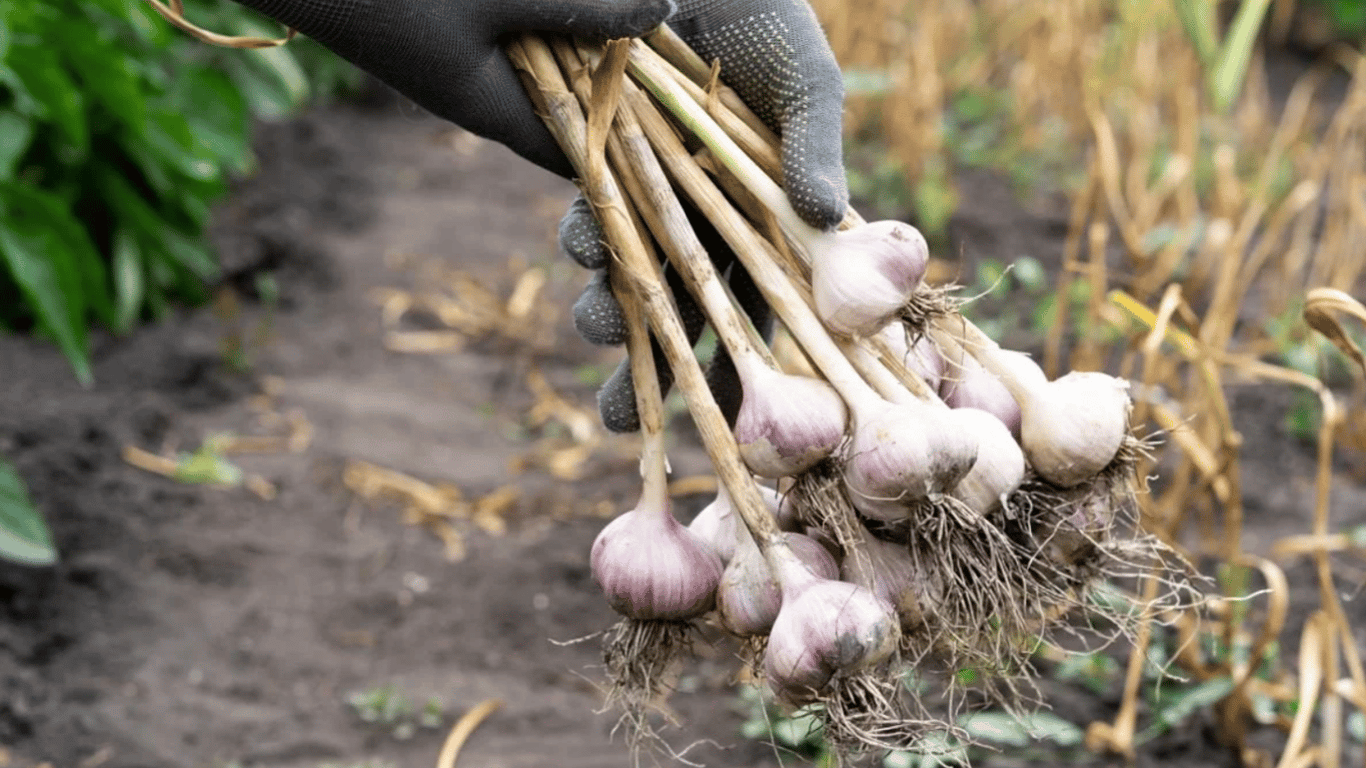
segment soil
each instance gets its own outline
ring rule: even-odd
[[[611,713],[601,712],[597,643],[583,639],[614,622],[589,573],[587,549],[606,517],[632,505],[637,486],[632,439],[603,436],[575,480],[554,474],[544,448],[569,445],[566,429],[536,423],[530,377],[537,372],[573,407],[592,414],[594,388],[619,357],[578,340],[566,317],[585,275],[555,251],[555,224],[575,192],[570,184],[394,100],[376,103],[323,108],[293,121],[261,125],[256,143],[261,168],[217,210],[215,234],[228,274],[215,306],[181,311],[123,337],[97,340],[94,387],[81,389],[52,345],[29,338],[0,337],[0,453],[15,463],[50,522],[62,559],[51,569],[0,566],[0,766],[83,768],[316,768],[323,765],[433,766],[445,732],[461,714],[488,698],[505,702],[472,736],[459,765],[492,768],[628,765],[630,757]],[[462,269],[503,297],[527,268],[542,268],[549,279],[523,338],[484,334],[443,355],[400,353],[386,348],[377,290],[431,286],[432,265]],[[1248,435],[1245,470],[1249,549],[1263,553],[1277,535],[1308,528],[1313,451],[1279,430],[1285,399],[1251,388],[1235,393],[1235,406],[1266,434]],[[795,762],[738,732],[748,714],[735,694],[733,648],[704,646],[670,701],[682,724],[665,734],[693,760],[715,766],[768,766]],[[1056,198],[1022,203],[995,176],[964,174],[964,206],[953,226],[953,253],[971,258],[1057,253],[1065,230],[1064,209]],[[494,522],[454,521],[466,551],[457,559],[428,528],[411,524],[400,503],[362,500],[345,482],[353,462],[368,462],[481,498],[510,485],[518,494]],[[125,462],[127,445],[158,454],[193,450],[212,434],[282,435],[294,412],[312,428],[307,449],[231,455],[232,462],[273,485],[276,495],[173,481]],[[1138,765],[1200,766],[1234,764],[1212,738],[1209,721],[1196,717],[1144,747]],[[365,723],[347,698],[388,688],[420,708],[432,697],[440,701],[440,723],[399,739],[388,724]],[[1047,704],[1079,724],[1113,716],[1119,695],[1047,683]],[[979,765],[1119,764],[1107,757],[1030,751],[986,756]],[[684,436],[670,453],[676,477],[705,475],[709,464],[694,438]],[[1340,483],[1341,525],[1366,523],[1366,492]],[[703,491],[679,498],[684,520],[708,500]],[[273,277],[280,299],[263,301],[262,274]]]

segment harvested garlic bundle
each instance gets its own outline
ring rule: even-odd
[[[862,586],[894,606],[904,632],[913,632],[925,624],[926,616],[934,612],[933,597],[940,588],[936,574],[919,572],[905,546],[877,539],[859,525],[860,550],[847,556],[841,565],[841,579]]]
[[[939,390],[946,373],[946,362],[936,346],[927,336],[921,335],[913,344],[909,342],[907,331],[903,324],[895,323],[884,328],[879,335],[887,344],[890,351],[906,368],[920,377],[930,390]]]
[[[668,505],[643,501],[640,505],[616,518],[601,531],[592,547],[590,558],[593,575],[614,610],[629,618],[644,620],[684,620],[697,617],[712,609],[723,568],[721,560],[704,540],[677,522]]]
[[[911,398],[899,403],[890,403],[874,397],[852,406],[854,427],[852,436],[844,452],[844,478],[851,502],[862,515],[887,522],[904,519],[913,505],[953,489],[975,464],[978,448],[974,433],[958,424],[955,411]]]
[[[1036,473],[1052,484],[1065,488],[1077,485],[1094,476],[1114,460],[1128,433],[1131,405],[1126,381],[1098,372],[1071,372],[1051,382],[1028,356],[998,349],[988,351],[982,365],[995,371],[1020,405],[1022,415],[1021,440],[1027,460]]]
[[[1093,477],[1115,459],[1128,434],[1131,405],[1126,381],[1098,372],[1072,372],[1050,382],[1040,367],[1026,354],[1003,349],[971,325],[962,324],[968,338],[962,340],[943,327],[934,329],[935,341],[945,350],[966,351],[1007,388],[1021,410],[1020,440],[1028,463],[1041,478],[1061,488],[1073,487]]]
[[[1001,421],[1016,439],[1020,438],[1022,415],[1020,407],[1009,390],[996,375],[992,374],[970,356],[965,355],[955,364],[946,365],[946,372],[939,385],[939,393],[945,404],[955,409],[972,408],[987,412]]]

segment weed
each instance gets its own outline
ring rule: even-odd
[[[411,738],[420,729],[435,729],[440,727],[444,720],[444,706],[440,699],[431,697],[419,708],[394,685],[389,684],[352,693],[345,699],[362,721],[388,730],[395,739],[405,740]]]

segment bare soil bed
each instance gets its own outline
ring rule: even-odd
[[[216,235],[239,302],[183,312],[127,336],[97,341],[94,388],[81,390],[52,346],[30,339],[0,337],[0,453],[14,461],[52,525],[63,560],[48,570],[0,565],[0,766],[82,768],[311,768],[378,761],[406,768],[433,766],[444,734],[458,715],[488,698],[506,702],[473,736],[459,765],[495,768],[628,765],[628,751],[600,706],[596,642],[564,643],[605,629],[614,620],[588,573],[588,548],[604,517],[633,505],[638,485],[631,439],[604,438],[574,481],[557,477],[535,458],[540,446],[563,435],[532,420],[529,375],[538,372],[570,404],[591,410],[594,385],[616,365],[617,353],[588,346],[570,328],[567,309],[586,276],[555,251],[554,228],[574,189],[506,152],[393,101],[330,108],[258,131],[259,172],[218,209]],[[543,267],[549,281],[531,318],[547,328],[533,345],[477,338],[456,352],[424,356],[388,350],[375,289],[417,286],[422,264],[434,260],[465,271],[504,296],[522,267]],[[1263,434],[1247,435],[1248,534],[1259,552],[1281,533],[1308,529],[1313,454],[1280,431],[1285,398],[1248,389],[1233,400]],[[975,258],[1057,257],[1065,230],[1064,208],[1056,198],[1023,206],[995,176],[970,173],[951,235],[965,275]],[[704,650],[672,702],[683,725],[667,734],[693,760],[717,767],[794,764],[771,747],[742,738],[730,647]],[[307,449],[232,456],[242,469],[274,484],[276,495],[179,483],[132,466],[121,455],[126,445],[155,453],[193,449],[212,433],[283,434],[279,416],[300,413],[313,432]],[[457,488],[472,500],[512,486],[496,524],[456,523],[467,552],[457,560],[430,530],[406,523],[400,504],[363,501],[346,485],[346,468],[358,460]],[[441,724],[404,739],[359,719],[347,696],[386,686],[420,705],[432,696],[443,702]],[[1198,718],[1144,747],[1139,765],[1234,765]],[[1119,687],[1100,696],[1050,683],[1044,690],[1056,713],[1080,724],[1114,715]],[[1113,764],[1107,757],[1029,753],[987,756],[980,765]],[[676,478],[706,473],[708,464],[696,441],[682,433],[671,456]],[[253,299],[258,274],[273,274],[282,297],[274,306]],[[1344,485],[1341,507],[1366,522],[1366,494]],[[695,493],[679,502],[685,518],[707,499]],[[245,368],[229,348],[245,337]]]

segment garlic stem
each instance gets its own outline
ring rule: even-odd
[[[631,71],[674,116],[703,141],[718,159],[730,168],[762,202],[772,210],[782,227],[797,246],[807,250],[819,250],[827,234],[806,223],[794,210],[781,187],[752,160],[675,78],[656,53],[652,55],[645,43],[633,41],[629,63]]]
[[[625,96],[655,150],[677,182],[702,209],[750,273],[770,304],[828,381],[853,409],[858,404],[871,405],[879,398],[848,361],[793,284],[794,275],[778,266],[776,252],[733,207],[716,185],[692,159],[669,124],[643,92],[627,84]]]
[[[619,137],[619,155],[613,158],[616,167],[629,167],[634,173],[621,176],[634,176],[633,182],[624,184],[646,223],[705,311],[719,339],[730,354],[743,380],[746,371],[756,365],[773,366],[754,344],[749,334],[748,323],[737,310],[732,295],[718,275],[706,250],[697,237],[682,206],[632,110],[622,109],[617,113],[615,137]]]
[[[514,65],[537,82],[529,90],[553,135],[582,178],[609,240],[616,246],[627,281],[640,300],[678,382],[706,447],[742,518],[754,533],[757,544],[764,550],[781,535],[741,460],[733,435],[714,400],[661,277],[659,264],[648,256],[643,240],[627,214],[630,204],[623,195],[614,175],[608,169],[591,167],[585,118],[579,104],[569,91],[549,48],[535,36],[529,35],[508,43],[507,50]]]
[[[1001,361],[999,354],[1008,351],[966,319],[956,315],[952,320],[938,318],[931,322],[928,332],[935,343],[948,353],[969,354],[989,372],[998,378],[1009,391],[1014,399],[1023,407],[1026,400],[1031,398],[1033,391],[1029,383],[1021,381],[1017,370]],[[958,327],[952,331],[945,325],[951,321]]]
[[[741,380],[744,400],[735,435],[740,438],[742,458],[753,472],[768,477],[783,476],[806,469],[834,449],[845,430],[844,406],[827,386],[810,379],[796,379],[780,372],[750,322],[737,309],[737,301],[726,284],[721,280],[631,109],[620,109],[616,117],[616,131],[608,138],[607,149],[633,202],[712,323]],[[775,377],[781,377],[798,390],[816,397],[812,408],[804,409],[799,400],[783,401],[775,389]],[[763,409],[766,401],[786,406],[788,419]],[[585,101],[590,97],[582,93],[586,78],[574,78]],[[602,58],[591,51],[585,51],[585,58]]]
[[[844,342],[839,345],[855,368],[881,397],[890,402],[903,404],[920,399],[898,380],[876,355],[860,344],[852,342]]]

